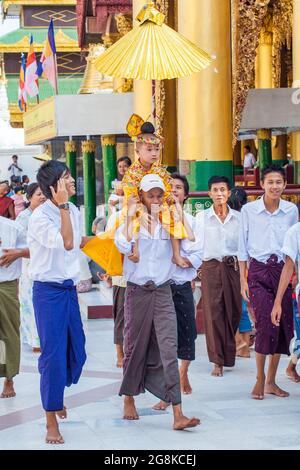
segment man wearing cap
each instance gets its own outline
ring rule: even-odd
[[[124,358],[123,369],[124,375],[119,394],[125,395],[124,404],[124,419],[134,420],[139,418],[133,397],[148,390],[157,397],[173,406],[174,422],[173,428],[177,430],[197,426],[201,422],[196,418],[188,418],[183,415],[181,407],[181,399],[180,382],[177,357],[177,332],[176,317],[170,284],[175,266],[172,262],[172,248],[170,236],[162,226],[159,220],[159,214],[163,203],[165,188],[163,181],[157,174],[147,174],[141,181],[139,189],[139,197],[131,196],[128,201],[128,209],[125,221],[117,230],[115,240],[116,245],[120,252],[124,254],[124,276],[128,282],[125,296],[124,327]],[[134,238],[134,223],[137,213],[141,213],[140,224],[138,238],[140,257],[137,263],[131,262],[130,257],[133,252]]]

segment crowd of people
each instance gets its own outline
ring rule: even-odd
[[[281,354],[293,355],[286,373],[296,382],[300,380],[296,368],[299,352],[299,319],[292,293],[297,281],[300,240],[299,210],[296,205],[281,198],[286,185],[285,170],[276,166],[264,168],[261,173],[262,197],[250,203],[243,188],[231,188],[228,178],[221,175],[211,177],[208,182],[211,207],[192,216],[184,207],[189,195],[189,185],[186,177],[178,173],[169,174],[160,162],[162,140],[150,123],[144,123],[134,141],[138,159],[133,163],[125,156],[118,161],[119,179],[114,185],[114,192],[109,201],[109,217],[105,228],[100,219],[95,221],[94,230],[100,246],[106,239],[98,235],[104,231],[110,235],[115,263],[121,259],[121,271],[105,269],[107,260],[103,260],[101,279],[111,279],[113,290],[114,341],[117,353],[117,366],[123,369],[123,378],[119,393],[124,399],[124,420],[138,420],[139,415],[135,397],[147,390],[160,400],[152,407],[157,411],[172,407],[175,431],[200,425],[199,417],[188,417],[183,414],[181,394],[192,394],[188,368],[196,358],[195,344],[197,336],[193,290],[195,278],[201,279],[201,285],[207,352],[214,377],[222,377],[226,367],[234,368],[236,356],[249,357],[250,337],[254,325],[257,378],[252,390],[252,398],[262,400],[267,393],[283,398],[290,395],[277,385],[276,378]],[[43,164],[37,174],[37,182],[27,186],[27,208],[20,213],[15,221],[8,210],[0,219],[0,376],[5,377],[1,398],[15,397],[14,378],[19,372],[20,358],[20,305],[23,339],[39,351],[40,393],[47,424],[46,443],[64,444],[57,419],[68,417],[64,402],[64,388],[78,382],[86,359],[84,330],[80,315],[76,288],[82,279],[81,254],[96,238],[82,236],[80,212],[68,199],[75,194],[75,181],[64,163],[52,160]],[[296,329],[296,339],[291,352],[290,345]],[[268,355],[269,359],[267,372],[265,363]]]

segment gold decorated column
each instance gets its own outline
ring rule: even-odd
[[[134,112],[139,115],[144,119],[150,118],[148,117],[152,115],[152,80],[134,80]],[[134,21],[133,25],[135,26],[139,23],[135,19],[138,14],[143,7],[147,2],[147,0],[133,0],[133,17]]]
[[[66,164],[68,167],[70,171],[71,176],[74,178],[75,182],[75,187],[76,185],[77,173],[76,150],[76,142],[72,140],[68,140],[70,141],[65,141],[65,146]],[[74,196],[70,197],[70,201],[76,205],[77,203],[77,195],[75,194]]]
[[[204,190],[208,188],[208,179],[213,175],[224,175],[233,180],[232,120],[231,73],[231,23],[230,0],[178,0],[178,31],[207,52],[216,56],[216,60],[205,70],[191,77],[178,80],[178,135],[180,168],[183,173],[187,175],[192,190]]]
[[[294,0],[293,3],[293,87],[300,88],[300,0]],[[300,184],[300,132],[295,132],[292,136],[292,154],[294,162],[295,170],[295,183]]]
[[[255,84],[256,88],[274,88],[273,74],[272,72],[273,64],[273,54],[272,50],[273,44],[273,28],[272,17],[269,13],[265,19],[260,35],[258,49],[257,47],[255,77]],[[271,155],[268,157],[266,153],[264,153],[264,166],[271,164],[272,159],[276,165],[280,165],[284,164],[286,160],[287,148],[287,138],[286,134],[281,136],[272,137],[272,143],[271,147],[267,142],[267,147],[271,149]],[[263,143],[259,143],[259,151],[266,145]]]

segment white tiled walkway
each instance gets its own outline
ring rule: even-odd
[[[78,449],[257,449],[300,449],[300,384],[294,384],[284,376],[284,368],[288,362],[287,358],[282,359],[278,383],[292,394],[289,398],[278,398],[268,395],[263,402],[251,400],[250,393],[255,377],[255,365],[253,352],[251,359],[238,359],[234,369],[226,370],[223,378],[214,378],[210,376],[210,366],[207,360],[204,337],[199,335],[197,342],[198,357],[191,367],[192,396],[183,396],[183,406],[186,414],[200,417],[202,424],[197,429],[181,432],[173,432],[171,411],[156,413],[150,408],[157,400],[148,393],[136,399],[141,420],[134,422],[129,422],[122,419],[122,399],[117,395],[122,373],[115,367],[115,354],[112,342],[112,320],[92,320],[84,322],[87,339],[88,360],[85,367],[85,372],[78,385],[68,390],[66,403],[69,410],[69,419],[61,424],[61,431],[66,441],[66,445],[51,448]],[[15,381],[17,395],[14,399],[0,400],[0,449],[48,449],[52,447],[44,443],[45,425],[39,397],[39,376],[37,370],[37,356],[25,347],[22,354],[22,371]]]

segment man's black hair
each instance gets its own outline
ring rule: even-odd
[[[63,163],[55,160],[51,160],[46,162],[42,165],[38,171],[37,176],[37,181],[40,188],[43,193],[47,199],[52,199],[52,194],[50,188],[51,185],[56,191],[58,181],[65,172],[69,173],[69,168]]]
[[[227,186],[230,191],[231,187],[229,179],[225,176],[213,176],[209,179],[208,184],[209,189],[210,191],[213,184],[222,183],[226,183]]]
[[[250,145],[245,145],[245,147],[244,148],[248,150],[250,153],[251,149]]]
[[[273,172],[278,173],[283,177],[284,181],[286,181],[286,175],[285,171],[282,167],[275,165],[271,165],[261,170],[261,181],[263,182],[268,174],[273,173]]]
[[[188,197],[189,195],[189,184],[187,179],[186,176],[179,174],[181,173],[175,172],[171,174],[171,178],[173,179],[177,179],[181,181],[183,183],[184,187],[185,196]]]

